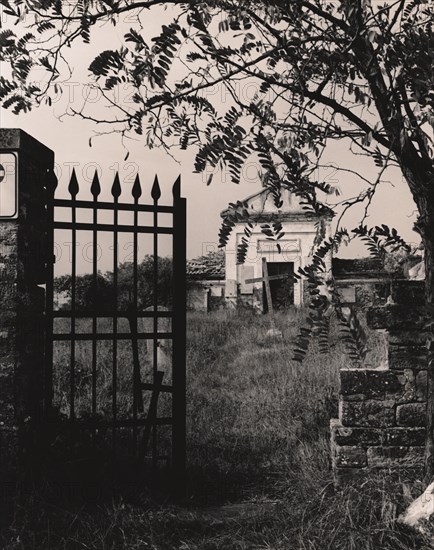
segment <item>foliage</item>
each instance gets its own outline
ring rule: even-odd
[[[114,297],[112,285],[107,277],[98,272],[96,279],[96,285],[92,274],[85,274],[76,277],[75,286],[75,302],[77,309],[84,310],[90,308],[97,310],[103,310],[113,304]],[[71,275],[63,275],[54,279],[54,288],[55,294],[64,294],[70,304],[72,297],[72,279]]]
[[[309,315],[305,324],[301,329],[297,339],[294,354],[295,360],[303,362],[312,340],[312,336],[318,335],[321,353],[328,353],[328,339],[330,332],[330,325],[332,318],[336,319],[341,330],[342,341],[346,344],[349,357],[358,364],[365,359],[368,348],[366,335],[356,311],[348,306],[343,307],[333,279],[332,273],[327,273],[325,259],[332,252],[336,252],[342,244],[350,237],[346,230],[340,230],[333,238],[325,241],[316,249],[309,265],[300,269],[295,276],[295,280],[305,279],[310,299],[309,304]],[[364,242],[373,257],[380,258],[384,265],[387,261],[391,264],[390,256],[395,259],[398,253],[402,253],[401,260],[402,264],[408,258],[412,248],[400,237],[397,231],[384,225],[369,229],[365,226],[361,226],[352,230],[352,234]]]
[[[146,255],[144,259],[138,266],[138,305],[139,309],[149,307],[153,305],[154,297],[154,260],[152,255]],[[158,303],[161,306],[167,307],[171,304],[173,283],[172,278],[172,259],[168,257],[158,257],[158,278],[156,287]],[[118,277],[120,304],[126,307],[133,299],[133,264],[127,262],[119,266]],[[109,278],[112,280],[112,273]]]
[[[412,248],[403,238],[399,236],[397,230],[389,228],[386,224],[369,229],[365,226],[360,226],[352,231],[354,235],[362,240],[366,245],[372,257],[377,258],[382,262],[386,271],[393,273],[402,272],[405,264],[413,259],[418,259],[417,252],[417,248]]]
[[[312,336],[317,335],[319,339],[319,348],[321,353],[329,353],[330,322],[333,315],[337,317],[341,331],[341,338],[346,345],[351,359],[356,362],[364,359],[367,351],[366,344],[366,338],[356,315],[348,308],[342,308],[338,294],[335,290],[331,273],[327,273],[326,259],[331,253],[336,251],[344,240],[348,238],[347,230],[341,230],[332,238],[323,242],[314,253],[310,264],[299,271],[295,276],[296,280],[305,279],[309,296],[309,314],[305,324],[301,329],[297,339],[294,354],[294,359],[300,362],[304,359],[312,341]]]
[[[366,245],[372,256],[380,259],[384,261],[388,253],[392,253],[397,251],[402,250],[408,254],[411,252],[411,247],[400,237],[395,229],[390,229],[387,225],[383,224],[384,225],[368,229],[367,227],[362,225],[357,228],[353,229],[352,233],[359,237]]]
[[[69,67],[66,49],[79,39],[90,43],[92,33],[108,22],[116,26],[127,13],[130,28],[124,30],[120,47],[98,52],[89,67],[93,85],[99,88],[112,114],[99,120],[85,107],[71,112],[100,124],[111,123],[121,132],[144,134],[147,146],[168,146],[175,141],[183,149],[196,146],[195,170],[208,172],[210,184],[215,170],[227,168],[234,182],[239,182],[245,161],[254,158],[277,204],[282,186],[302,196],[308,206],[319,214],[322,208],[321,196],[340,192],[335,188],[313,176],[329,139],[346,140],[356,153],[367,154],[381,170],[378,178],[353,200],[369,203],[387,164],[398,163],[409,185],[421,214],[434,176],[432,163],[434,112],[432,57],[434,35],[432,31],[433,5],[427,0],[405,0],[386,3],[312,0],[252,2],[227,0],[210,0],[203,2],[128,1],[82,0],[67,4],[53,0],[2,1],[8,22],[19,21],[22,32],[8,27],[0,33],[1,59],[12,68],[12,78],[0,79],[0,93],[4,106],[18,113],[50,99],[51,89],[58,93]],[[168,8],[161,28],[151,36],[146,27],[147,13],[158,6]],[[224,91],[224,101],[209,99],[217,85]],[[133,102],[118,101],[120,91],[128,87]],[[39,86],[33,84],[35,71],[46,75]]]
[[[134,284],[133,263],[125,262],[118,267],[117,274],[117,298],[115,292],[113,271],[103,274],[97,273],[96,286],[92,274],[77,275],[75,285],[75,302],[77,309],[87,310],[91,309],[102,312],[113,311],[117,302],[118,308],[126,310],[133,300],[134,294]],[[154,295],[154,263],[153,256],[147,255],[137,266],[137,283],[138,301],[137,305],[139,309],[144,309],[153,305]],[[158,257],[158,276],[157,285],[158,305],[166,307],[170,305],[172,297],[172,258]],[[70,305],[72,297],[72,275],[64,275],[55,279],[54,285],[56,293],[65,293]]]

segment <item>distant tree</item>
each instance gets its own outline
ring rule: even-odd
[[[154,260],[152,255],[146,255],[142,262],[138,266],[138,309],[146,309],[154,304]],[[172,259],[168,257],[158,257],[157,301],[159,306],[169,307],[172,302]],[[127,262],[120,265],[118,272],[119,303],[124,307],[126,307],[133,302],[134,291],[133,288],[133,263]],[[107,275],[112,283],[113,273],[108,273]]]
[[[96,286],[92,274],[80,275],[76,277],[75,288],[75,304],[77,309],[98,311],[103,312],[115,310],[115,299],[116,295],[113,280],[113,271],[108,271],[104,275],[98,272]],[[139,309],[146,309],[154,304],[154,263],[153,256],[147,254],[142,262],[138,264],[137,273],[137,289],[138,301],[137,305]],[[118,273],[117,308],[126,310],[133,303],[134,289],[133,263],[125,262],[118,267]],[[172,259],[167,257],[158,257],[157,297],[159,306],[169,307],[172,302]],[[70,305],[72,297],[72,278],[70,274],[57,277],[54,282],[54,289],[56,294],[64,293]]]
[[[86,310],[105,311],[111,307],[113,310],[113,290],[111,282],[102,274],[98,272],[97,276],[96,285],[92,274],[80,275],[76,277],[75,288],[75,304],[77,309]],[[72,297],[72,278],[70,274],[57,277],[54,282],[54,290],[57,295],[63,293],[70,304]]]

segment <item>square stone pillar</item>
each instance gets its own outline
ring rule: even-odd
[[[31,438],[32,425],[39,420],[42,411],[44,358],[44,318],[45,298],[43,286],[46,282],[47,246],[46,189],[49,174],[53,175],[54,153],[38,141],[19,129],[0,129],[0,213],[0,295],[0,479],[4,480],[13,477]],[[16,194],[10,191],[16,184]]]
[[[331,421],[332,464],[337,484],[366,474],[370,470],[383,470],[395,472],[410,480],[422,479],[426,427],[427,375],[427,336],[423,329],[430,314],[424,303],[424,282],[393,281],[390,304],[383,307],[370,308],[367,315],[368,325],[374,329],[388,332],[388,362],[375,368],[342,369],[340,373],[340,395],[339,418]]]

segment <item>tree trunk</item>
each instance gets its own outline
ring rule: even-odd
[[[428,341],[428,373],[427,396],[427,416],[426,429],[427,429],[425,446],[424,467],[424,485],[427,486],[431,484],[434,478],[434,357],[432,329]]]
[[[427,305],[434,304],[434,192],[430,192],[427,196],[417,197],[417,203],[420,215],[415,227],[421,235],[424,246],[425,266],[425,292]],[[434,348],[434,326],[431,325],[428,329],[427,343],[428,353],[428,363],[427,367],[428,371],[426,422],[426,439],[424,463],[425,476],[424,479],[425,486],[428,486],[434,479]]]
[[[421,235],[425,249],[426,303],[433,304],[434,298],[434,164],[427,147],[425,147],[422,139],[423,133],[413,128],[417,140],[410,139],[406,123],[414,121],[408,119],[408,111],[403,114],[400,91],[390,86],[385,80],[377,54],[365,32],[361,32],[352,42],[352,49],[359,62],[359,66],[368,83],[378,112],[390,143],[390,149],[399,163],[419,211],[419,218],[415,228]],[[425,480],[429,483],[434,477],[434,366],[432,346],[434,327],[430,326],[428,344],[430,350],[428,360],[427,429],[425,460]],[[349,22],[356,23],[355,27],[363,30],[365,26],[362,10],[354,10]]]
[[[434,480],[434,352],[433,348],[434,340],[433,335],[434,327],[430,326],[428,332],[427,344],[428,352],[428,372],[427,405],[427,429],[425,453],[425,485],[427,486]],[[425,251],[426,300],[427,304],[433,304],[434,287],[434,215],[430,215],[428,219],[430,224],[423,233],[423,239]]]

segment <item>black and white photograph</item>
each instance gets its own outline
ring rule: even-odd
[[[0,0],[0,550],[434,550],[434,0]]]

